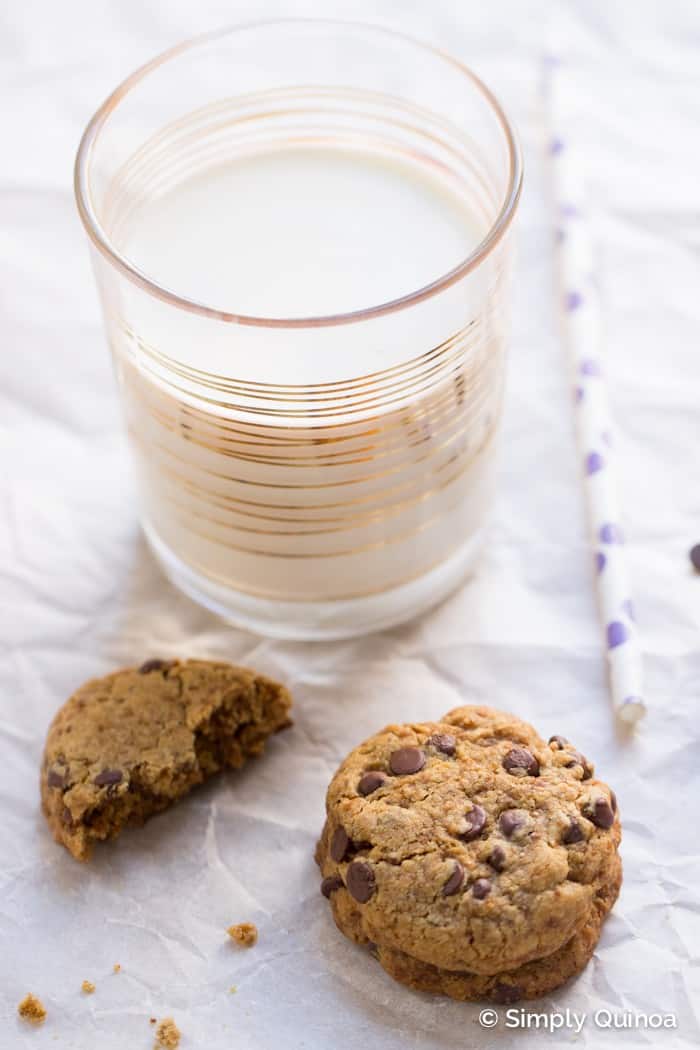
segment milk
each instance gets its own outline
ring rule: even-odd
[[[113,342],[145,507],[146,533],[169,573],[198,599],[252,627],[298,637],[357,633],[404,618],[448,591],[472,561],[492,496],[494,436],[500,411],[504,339],[490,305],[502,275],[496,260],[488,271],[402,310],[345,324],[284,326],[218,323],[132,290],[120,302],[119,336]],[[300,320],[364,310],[414,293],[459,265],[485,235],[487,222],[443,172],[413,157],[316,144],[247,154],[167,189],[114,225],[123,252],[136,268],[170,292],[230,316]]]
[[[248,315],[297,318],[356,311],[395,299],[421,288],[458,265],[477,244],[484,232],[457,196],[421,168],[401,158],[349,149],[309,147],[268,151],[250,155],[196,177],[152,202],[135,216],[122,244],[126,254],[169,289],[221,310]],[[363,354],[359,345],[351,366],[357,376],[375,370],[379,362]],[[275,380],[261,360],[259,380]],[[319,370],[315,382],[325,381]]]

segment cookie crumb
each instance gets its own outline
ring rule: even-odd
[[[30,1023],[37,1025],[43,1023],[47,1015],[47,1011],[40,1000],[29,992],[18,1005],[18,1013],[22,1018]]]
[[[159,1050],[159,1048],[165,1048],[165,1050],[177,1050],[180,1042],[181,1034],[172,1018],[165,1018],[158,1026],[156,1033],[156,1038],[154,1044],[154,1050]]]
[[[249,948],[255,945],[258,939],[258,931],[256,926],[251,923],[243,923],[230,926],[227,930],[228,934],[238,945]]]
[[[119,963],[115,963],[113,967],[113,972],[116,974],[120,972],[121,972],[121,966]]]
[[[94,983],[86,979],[82,981],[81,990],[86,994],[91,994],[95,992],[96,988]]]
[[[232,995],[233,994],[237,993],[237,987],[236,985],[232,985],[231,987],[230,985],[229,991]]]

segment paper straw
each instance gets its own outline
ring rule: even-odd
[[[627,559],[620,517],[609,397],[601,349],[600,304],[594,277],[592,246],[585,213],[585,204],[577,167],[572,158],[572,147],[559,116],[560,102],[557,92],[558,67],[549,59],[547,83],[551,133],[548,141],[556,215],[555,235],[561,283],[563,329],[573,375],[573,389],[579,453],[593,549],[598,602],[608,662],[611,693],[616,714],[624,723],[635,724],[647,711],[642,696],[642,664],[634,609],[628,584]]]

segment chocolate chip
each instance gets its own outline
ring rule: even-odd
[[[506,838],[510,838],[516,831],[525,826],[527,819],[524,813],[513,809],[502,812],[499,818],[499,822],[500,830]]]
[[[50,770],[47,779],[47,784],[49,788],[58,788],[63,789],[66,785],[65,774],[55,770]]]
[[[372,793],[387,782],[388,778],[384,772],[371,770],[364,773],[359,781],[357,790],[361,795],[366,796]]]
[[[591,779],[593,772],[593,766],[581,752],[575,750],[571,752],[571,760],[565,763],[565,768],[572,768],[577,765],[581,765],[583,772],[582,780]]]
[[[518,986],[505,984],[498,981],[493,990],[492,995],[493,1001],[499,1004],[511,1004],[517,1002],[522,996],[522,991]]]
[[[408,775],[417,773],[424,767],[426,759],[425,753],[421,749],[414,747],[404,747],[394,751],[390,756],[389,765],[392,772],[396,775]]]
[[[350,844],[350,839],[346,832],[342,826],[338,826],[333,833],[330,844],[329,852],[332,860],[338,863],[342,862],[348,851]]]
[[[502,764],[508,773],[515,776],[525,776],[527,775],[535,777],[539,775],[539,763],[535,756],[526,748],[516,747],[507,752],[503,759]]]
[[[607,830],[613,825],[615,818],[613,810],[607,799],[600,797],[584,808],[584,816],[599,828]]]
[[[484,810],[481,806],[475,804],[466,816],[467,826],[465,831],[461,837],[466,841],[471,841],[478,837],[484,829],[486,822],[486,814]]]
[[[490,894],[492,887],[491,883],[488,879],[480,878],[475,881],[472,886],[472,893],[475,898],[479,900],[485,899]]]
[[[569,745],[569,741],[565,737],[558,735],[554,735],[550,737],[548,742],[551,747],[556,750],[562,750]]]
[[[138,673],[145,674],[156,671],[166,671],[173,667],[176,662],[171,660],[169,661],[155,658],[145,661],[138,669]]]
[[[353,841],[351,840],[348,847],[350,851],[355,852],[365,850],[369,850],[373,848],[373,844],[369,841],[365,840],[359,841]]]
[[[425,742],[429,745],[433,747],[437,750],[449,756],[454,756],[456,749],[456,738],[449,734],[434,734]]]
[[[321,892],[326,899],[330,898],[331,894],[344,885],[341,878],[337,876],[330,876],[323,879],[320,886]]]
[[[456,894],[461,889],[464,879],[464,869],[459,861],[453,860],[453,871],[445,883],[442,890],[442,895],[446,897]]]
[[[107,786],[119,784],[123,778],[123,774],[121,770],[104,769],[94,777],[93,782],[96,786]]]
[[[689,557],[692,565],[695,570],[700,573],[700,544],[696,544],[698,545],[693,546],[689,553]]]
[[[572,819],[562,835],[562,843],[566,845],[577,843],[585,839],[585,835],[581,826],[577,820]]]
[[[616,795],[614,791],[610,790],[610,802],[613,813],[617,812],[618,805]]]
[[[487,863],[498,872],[502,872],[506,865],[506,854],[504,849],[497,844],[491,851],[487,858]]]
[[[72,825],[73,822],[71,813],[68,807],[64,806],[62,810],[61,817],[62,822],[67,825]]]
[[[376,888],[374,871],[369,863],[359,860],[354,860],[348,867],[346,874],[346,882],[347,888],[352,897],[359,903],[366,903],[372,896]]]

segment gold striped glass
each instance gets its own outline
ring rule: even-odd
[[[144,532],[168,576],[190,596],[234,622],[262,633],[294,639],[353,636],[400,622],[431,606],[456,586],[471,568],[486,535],[504,383],[508,312],[506,300],[510,229],[521,188],[521,162],[512,130],[494,97],[465,67],[430,48],[381,28],[334,22],[292,20],[243,26],[193,40],[171,50],[132,75],[102,106],[86,129],[76,161],[76,193],[92,256],[138,477]],[[463,216],[472,238],[445,266],[434,234],[442,221],[449,240]],[[450,203],[433,225],[422,208],[428,191]],[[367,228],[390,230],[384,246],[359,233],[366,208],[376,207]],[[345,195],[337,206],[327,204],[335,186]],[[217,277],[209,295],[204,279],[210,267]],[[329,208],[315,230],[313,209]],[[399,283],[415,272],[416,286]]]

